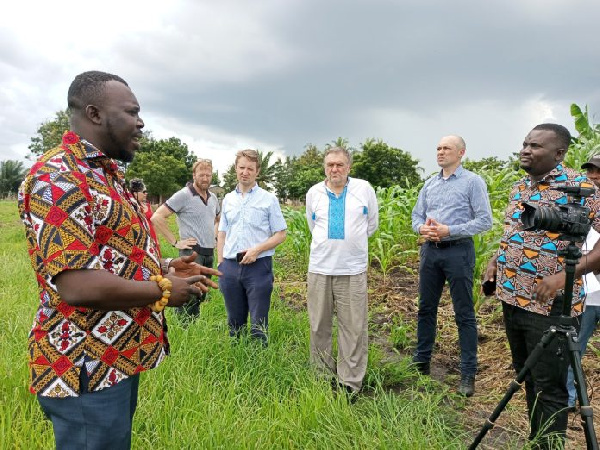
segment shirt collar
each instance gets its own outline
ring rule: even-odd
[[[465,170],[462,165],[461,163],[455,170],[448,178],[454,176],[457,178],[458,178],[463,174]],[[438,174],[438,178],[443,178],[443,168]]]
[[[258,189],[259,187],[258,183],[254,183],[256,184],[246,193],[252,193]],[[240,194],[242,193],[239,189],[239,184],[236,184],[236,185],[235,189],[236,193]]]
[[[327,180],[326,178],[323,182],[324,189],[329,192],[332,192],[330,188],[329,188],[327,184]],[[348,177],[347,180],[346,184],[344,185],[344,189],[346,189],[350,183],[351,177]]]
[[[539,184],[545,182],[551,183],[551,179],[555,178],[563,174],[565,168],[561,162],[554,168],[549,172],[540,180],[536,183]],[[531,186],[533,183],[530,176],[529,175],[525,178],[525,182],[527,186]]]
[[[200,196],[199,192],[196,190],[194,185],[193,182],[187,182],[187,184],[186,185],[194,197],[195,196]]]
[[[63,148],[65,147],[72,152],[75,157],[81,160],[92,160],[103,167],[108,172],[116,174],[122,173],[116,161],[108,156],[88,141],[82,138],[72,131],[68,131],[64,133],[62,138]]]

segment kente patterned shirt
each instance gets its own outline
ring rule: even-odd
[[[66,132],[62,139],[62,144],[41,156],[31,169],[20,187],[18,201],[20,215],[25,227],[28,250],[38,283],[39,305],[28,340],[31,392],[50,397],[78,396],[80,391],[79,375],[84,363],[89,377],[89,391],[98,391],[111,386],[134,374],[156,367],[168,352],[164,314],[152,312],[147,306],[118,311],[104,311],[72,306],[61,300],[54,283],[56,276],[66,270],[104,270],[129,280],[148,280],[151,275],[160,273],[157,244],[150,236],[148,222],[124,184],[123,175],[114,161],[72,132]]]
[[[549,315],[553,302],[553,298],[547,303],[539,303],[532,296],[535,287],[542,278],[564,270],[564,256],[557,256],[559,252],[567,247],[568,241],[558,239],[561,234],[543,230],[533,231],[524,231],[520,220],[524,202],[537,206],[551,207],[555,208],[570,202],[566,193],[550,188],[555,185],[579,186],[583,182],[589,187],[594,185],[584,176],[560,164],[536,184],[528,176],[515,184],[510,194],[509,203],[505,215],[504,230],[497,256],[497,285],[496,294],[498,299],[507,303],[538,314]],[[572,315],[579,315],[582,311],[585,294],[580,277],[575,283],[573,290]],[[593,219],[592,225],[595,230],[600,231],[600,218],[597,213],[600,208],[599,198],[595,195],[585,198],[585,206],[590,208]],[[581,243],[576,244],[581,248]]]

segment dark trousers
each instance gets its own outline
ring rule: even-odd
[[[203,293],[199,296],[191,295],[189,301],[182,306],[175,309],[176,313],[184,319],[193,319],[199,316],[200,312],[200,304],[206,299],[206,293]],[[213,255],[200,255],[199,253],[195,260],[195,262],[206,267],[213,268],[214,259]],[[179,251],[180,256],[187,256],[191,254],[193,250],[188,249],[184,249]]]
[[[224,297],[228,318],[228,323],[231,337],[237,337],[246,326],[249,313],[251,325],[251,336],[267,342],[268,316],[271,295],[273,287],[272,256],[258,258],[253,264],[238,264],[236,260],[226,259],[217,267],[222,273],[219,282],[219,287]]]
[[[46,417],[52,421],[57,450],[101,450],[105,449],[118,450],[128,450],[131,446],[131,439],[132,421],[137,405],[139,374],[130,377],[108,388],[95,392],[87,392],[88,379],[85,369],[82,369],[80,378],[82,391],[79,397],[51,398],[38,395],[38,400]]]
[[[436,336],[438,307],[444,284],[448,279],[458,332],[461,355],[461,375],[475,375],[477,368],[477,330],[472,291],[475,254],[473,241],[469,239],[464,239],[459,244],[444,248],[438,248],[427,242],[422,245],[420,253],[419,300],[419,305],[417,331],[417,345],[413,361],[429,363]]]
[[[569,360],[566,347],[557,336],[544,351],[537,363],[529,372],[525,380],[525,391],[531,427],[530,439],[534,438],[539,432],[543,433],[539,448],[560,448],[560,441],[564,441],[568,419],[567,409],[568,403],[568,394],[566,385]],[[553,316],[547,316],[527,311],[521,308],[503,303],[503,312],[507,338],[510,346],[514,370],[518,373],[523,369],[526,360],[542,337],[545,331],[553,324],[557,324],[557,318]],[[546,436],[551,433],[559,433],[553,438]]]

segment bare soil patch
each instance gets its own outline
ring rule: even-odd
[[[416,268],[406,267],[392,272],[385,277],[379,272],[372,269],[369,276],[370,339],[386,352],[387,360],[393,362],[410,357],[416,341],[416,325],[418,294],[418,272]],[[453,406],[462,411],[463,425],[475,437],[485,421],[491,414],[504,395],[515,374],[512,368],[510,354],[505,334],[499,302],[491,298],[483,304],[477,313],[479,336],[479,367],[476,382],[476,392],[474,396],[463,401],[449,400]],[[432,362],[431,378],[449,386],[454,392],[460,379],[458,335],[449,294],[445,288],[438,314],[438,332]],[[525,443],[528,433],[528,426],[524,390],[516,393],[496,422],[496,426],[490,430],[479,448],[486,449],[506,448],[507,444]],[[600,437],[600,401],[597,397],[600,390],[600,341],[596,333],[590,342],[594,349],[589,348],[582,361],[588,386],[588,391],[594,411],[595,432]],[[305,284],[302,279],[291,281],[286,274],[286,281],[280,281],[281,295],[290,306],[299,310],[305,310]],[[586,449],[585,437],[578,415],[570,413],[569,418],[567,449]],[[402,390],[402,386],[396,386],[396,390]]]

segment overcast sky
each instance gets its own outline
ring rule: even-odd
[[[372,137],[412,153],[427,174],[436,169],[435,149],[441,135],[461,134],[467,142],[467,156],[474,159],[490,156],[505,158],[520,148],[523,138],[534,125],[546,121],[560,122],[574,132],[569,104],[588,105],[592,114],[600,111],[600,1],[596,0],[252,0],[161,1],[105,0],[101,2],[24,0],[3,5],[0,21],[0,159],[22,159],[41,122],[54,118],[56,111],[66,108],[66,90],[76,74],[88,70],[102,70],[120,75],[130,84],[140,103],[146,127],[157,138],[179,137],[198,156],[212,158],[216,169],[223,174],[239,149],[256,148],[282,155],[301,154],[308,142],[320,147],[342,136],[355,147]]]

